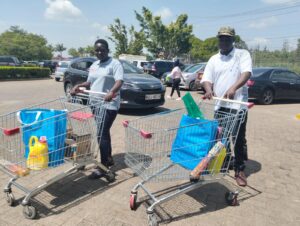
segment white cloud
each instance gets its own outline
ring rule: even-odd
[[[268,45],[269,43],[270,45],[270,40],[262,37],[257,37],[251,40],[247,41],[247,45],[250,47],[254,47],[254,48],[258,46],[261,48]]]
[[[80,18],[82,15],[82,13],[80,9],[73,5],[74,4],[70,1],[72,0],[45,0],[48,6],[46,10],[44,15],[46,19],[53,20],[66,21],[70,22]]]
[[[249,24],[249,27],[253,28],[260,29],[270,26],[277,23],[278,19],[277,18],[273,16],[274,17],[265,18],[258,21],[254,21]]]
[[[91,27],[95,29],[100,30],[105,33],[109,32],[108,26],[107,25],[103,25],[99,23],[96,22],[92,24]]]
[[[161,19],[164,20],[169,19],[173,15],[170,9],[165,7],[164,7],[160,9],[154,13],[154,15],[161,16]]]
[[[267,4],[271,4],[273,5],[280,4],[286,4],[284,3],[290,4],[294,4],[295,2],[295,0],[263,0],[261,1]]]

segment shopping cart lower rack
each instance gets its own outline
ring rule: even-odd
[[[245,117],[248,103],[229,100],[204,100],[200,102],[199,107],[206,119],[196,119],[188,117],[185,109],[180,109],[168,111],[140,118],[130,121],[124,121],[123,124],[125,128],[125,162],[142,180],[131,189],[130,202],[130,208],[133,210],[137,208],[137,196],[139,187],[143,189],[153,202],[147,210],[149,225],[157,225],[157,220],[154,214],[154,210],[155,206],[169,200],[174,197],[208,183],[219,181],[227,175],[233,148],[239,128]],[[158,198],[145,185],[149,182],[161,182],[178,181],[180,180],[188,180],[189,182],[175,191],[168,193]],[[226,194],[227,202],[232,205],[236,205],[238,192],[237,191]]]
[[[98,165],[102,170],[106,172],[106,179],[110,182],[114,180],[114,174],[105,167],[96,161],[94,154],[99,152],[99,137],[101,137],[101,129],[99,126],[105,116],[106,110],[105,103],[102,98],[97,98],[97,102],[93,102],[94,106],[90,104],[88,96],[84,95],[79,98],[75,97],[69,98],[61,98],[32,106],[0,116],[0,169],[11,177],[4,189],[6,196],[7,203],[11,206],[15,205],[15,200],[12,190],[12,185],[24,192],[25,196],[22,201],[23,209],[23,213],[26,218],[32,219],[36,217],[37,211],[35,207],[31,205],[30,199],[52,184],[82,169],[87,164],[94,163]],[[82,105],[83,101],[87,105]]]

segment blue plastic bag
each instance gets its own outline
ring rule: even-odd
[[[37,136],[38,138],[41,136],[46,136],[48,145],[49,161],[48,166],[56,166],[62,164],[64,161],[65,141],[67,122],[67,112],[65,111],[38,108],[34,109],[24,109],[18,112],[17,115],[19,120],[22,125],[22,136],[23,142],[25,146],[25,157],[27,160],[29,153],[29,140],[31,136]]]
[[[178,164],[187,169],[190,170],[194,169],[201,160],[206,156],[213,145],[216,138],[218,125],[218,121],[216,120],[197,119],[190,117],[186,115],[183,115],[178,129],[177,134],[172,146],[171,155],[171,159],[174,163]]]

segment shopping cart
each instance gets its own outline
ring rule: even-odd
[[[25,196],[22,201],[23,209],[23,213],[26,218],[31,219],[36,217],[37,211],[30,201],[32,197],[38,194],[50,185],[83,169],[85,165],[93,163],[100,167],[106,174],[106,179],[110,182],[114,180],[115,176],[111,171],[101,164],[96,161],[94,155],[99,152],[99,138],[101,138],[101,129],[100,125],[105,116],[107,103],[103,100],[103,96],[99,96],[95,101],[91,102],[89,96],[85,94],[66,98],[60,98],[25,108],[0,116],[0,169],[11,177],[4,189],[8,205],[12,206],[16,203],[12,190],[13,185],[25,193]],[[40,136],[46,137],[47,143],[47,148],[37,140]]]
[[[125,128],[125,162],[142,180],[131,189],[130,202],[130,208],[134,211],[137,207],[137,196],[139,187],[143,189],[153,202],[147,210],[149,225],[157,225],[157,221],[154,211],[155,206],[181,194],[186,193],[202,185],[218,181],[224,178],[228,173],[229,166],[231,159],[231,154],[240,125],[245,118],[245,114],[252,104],[226,99],[215,98],[212,100],[203,100],[199,103],[199,107],[205,117],[206,120],[192,119],[193,123],[182,125],[183,118],[186,117],[186,109],[180,109],[172,110],[140,118],[130,121],[124,121],[123,124]],[[152,182],[163,182],[178,181],[181,180],[189,180],[176,190],[158,197],[146,187],[145,183]],[[226,193],[225,197],[228,203],[235,206],[237,199],[238,191]],[[207,162],[196,178],[191,173],[198,169],[208,156],[212,157]],[[221,141],[222,145],[221,150],[213,157],[208,153],[217,148]],[[210,139],[197,139],[205,134],[209,134]],[[183,141],[188,139],[188,143]]]

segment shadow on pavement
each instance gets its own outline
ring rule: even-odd
[[[245,173],[248,178],[251,174],[254,174],[260,171],[262,167],[260,163],[254,160],[249,160],[251,159],[247,160],[246,164]]]
[[[37,208],[38,212],[38,218],[42,218],[53,215],[56,215],[66,211],[71,208],[80,204],[106,191],[107,190],[112,188],[133,177],[133,174],[127,173],[121,171],[127,167],[124,162],[124,154],[119,154],[114,156],[115,166],[111,169],[116,175],[116,181],[112,183],[108,183],[104,177],[99,179],[94,180],[88,179],[89,171],[79,171],[51,185],[37,195],[31,200],[33,206]],[[17,201],[22,202],[23,197]]]
[[[262,193],[255,188],[248,186],[245,188],[241,188],[236,185],[232,177],[229,177],[226,186],[222,183],[215,182],[203,185],[196,189],[184,194],[174,197],[169,201],[155,207],[154,211],[159,224],[168,224],[168,223],[203,214],[220,210],[228,207],[225,197],[225,193],[232,191],[239,190],[238,202],[240,203],[248,199],[256,196]],[[137,206],[143,205],[146,209],[152,205],[152,201],[147,195],[146,197],[142,197],[140,201]],[[154,193],[154,195],[163,196],[168,193],[177,190],[179,186],[174,186]]]

